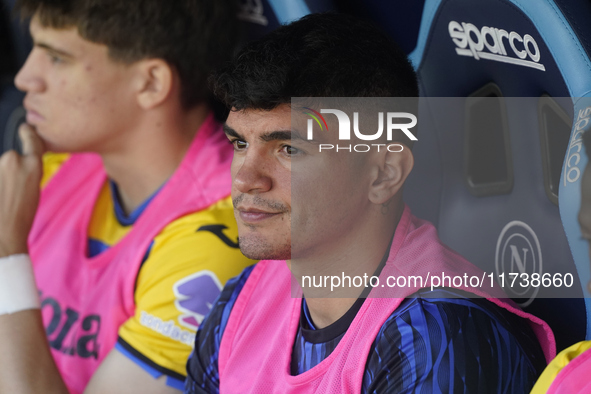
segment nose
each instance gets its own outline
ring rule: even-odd
[[[248,152],[244,157],[240,157],[234,156],[233,164],[234,170],[233,185],[235,189],[242,193],[246,193],[255,194],[267,192],[272,188],[273,182],[272,177],[273,167],[272,158],[267,158],[265,154],[253,150]]]
[[[44,91],[46,87],[45,83],[40,72],[39,61],[39,57],[36,53],[36,49],[33,49],[29,55],[25,63],[15,77],[14,82],[16,87],[23,92],[33,92],[38,93]]]

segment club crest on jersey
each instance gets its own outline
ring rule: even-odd
[[[221,292],[222,286],[216,275],[210,271],[204,270],[186,277],[180,280],[174,284],[173,289],[176,298],[175,303],[176,308],[183,313],[178,319],[180,325],[197,331],[197,329]]]

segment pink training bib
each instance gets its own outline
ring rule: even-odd
[[[300,319],[301,299],[291,297],[291,274],[284,261],[264,261],[257,264],[245,284],[234,305],[222,338],[219,355],[220,392],[224,394],[237,393],[295,394],[300,393],[360,393],[365,365],[372,344],[383,324],[405,298],[420,288],[374,288],[370,297],[386,296],[391,298],[367,298],[347,331],[333,352],[316,366],[297,376],[290,375],[291,352]],[[482,276],[483,272],[457,254],[440,243],[435,228],[429,223],[413,217],[407,206],[396,230],[388,260],[380,275],[380,283],[386,283],[387,276],[422,276],[444,274],[451,276],[464,274]],[[483,289],[456,287],[483,297],[515,314],[529,320],[543,348],[547,361],[551,360],[556,353],[553,333],[545,322],[520,310],[509,301],[494,297],[507,297],[497,289],[483,286]]]
[[[589,377],[591,374],[591,349],[589,349],[572,360],[558,373],[548,390],[547,394],[562,394],[585,393],[591,393],[591,381]]]
[[[29,239],[29,248],[42,301],[42,315],[54,359],[71,393],[82,393],[96,369],[116,343],[119,327],[135,313],[135,283],[142,260],[152,240],[165,226],[181,216],[204,209],[230,194],[231,186],[230,164],[233,150],[211,113],[199,130],[181,164],[135,223],[132,230],[117,244],[94,258],[87,258],[88,226],[98,194],[107,179],[100,156],[93,154],[74,154],[53,177],[42,192],[40,204]]]

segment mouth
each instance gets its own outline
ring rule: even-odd
[[[25,102],[24,105],[26,112],[26,119],[27,123],[31,125],[35,125],[45,120],[45,118],[38,112]]]
[[[238,212],[240,219],[245,223],[252,224],[259,223],[277,216],[281,214],[281,212],[271,212],[262,210],[257,208],[243,207],[237,207],[236,209]]]

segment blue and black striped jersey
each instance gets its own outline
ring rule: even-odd
[[[470,298],[468,294],[454,289],[441,289],[433,291],[423,289],[404,301],[383,325],[373,343],[365,367],[361,393],[383,393],[387,392],[406,393],[522,393],[529,392],[545,365],[545,358],[533,332],[526,321],[484,299]],[[215,306],[197,333],[194,353],[188,363],[188,377],[185,390],[190,394],[219,392],[218,353],[222,336],[233,305],[252,269],[248,268],[242,275],[228,282]],[[293,345],[291,375],[300,374],[312,368],[330,355],[348,328],[364,301],[361,297],[343,317],[328,327],[315,329],[303,299],[299,328]]]

